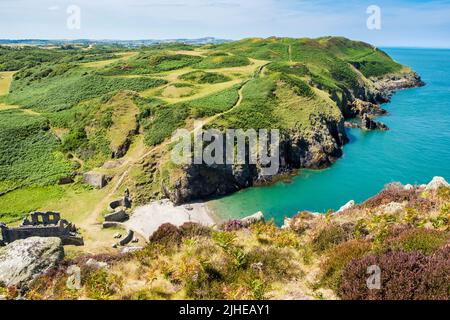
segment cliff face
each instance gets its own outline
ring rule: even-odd
[[[311,137],[306,137],[294,131],[282,135],[280,145],[279,169],[277,174],[272,176],[262,176],[259,165],[250,164],[240,165],[188,165],[183,168],[184,175],[171,186],[163,185],[164,194],[176,204],[181,204],[187,202],[210,197],[226,195],[258,184],[270,183],[279,176],[290,173],[295,170],[302,168],[318,169],[328,167],[342,156],[342,146],[348,142],[344,127],[344,121],[334,122],[321,119],[315,122],[316,129]]]
[[[401,75],[396,75],[381,77],[374,80],[375,86],[378,91],[382,96],[386,97],[388,102],[393,93],[398,90],[425,86],[425,84],[417,73],[412,71]]]
[[[305,136],[300,130],[294,129],[283,132],[280,143],[280,167],[277,174],[273,176],[261,176],[259,166],[250,164],[240,165],[188,165],[183,168],[184,174],[172,185],[162,184],[163,194],[177,204],[218,196],[222,196],[253,186],[274,181],[281,175],[285,175],[302,168],[315,169],[320,169],[328,167],[343,155],[342,147],[349,141],[345,131],[346,118],[361,117],[363,123],[357,127],[367,130],[387,130],[388,128],[383,124],[374,120],[373,117],[385,114],[385,110],[381,108],[379,104],[388,102],[395,91],[401,89],[421,86],[425,85],[416,73],[411,72],[402,75],[377,78],[372,80],[374,86],[366,87],[359,85],[344,91],[341,99],[331,97],[341,110],[343,115],[340,119],[328,119],[324,117],[313,117],[310,121],[314,128],[313,133]]]

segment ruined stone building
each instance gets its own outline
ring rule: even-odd
[[[77,228],[71,223],[61,218],[59,212],[34,212],[29,215],[31,216],[24,219],[19,227],[14,228],[10,228],[5,225],[6,224],[0,223],[1,234],[3,243],[10,243],[20,239],[25,239],[31,237],[59,237],[62,241],[63,245],[75,245],[79,246],[84,244],[83,239],[77,232]]]

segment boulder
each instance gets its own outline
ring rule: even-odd
[[[319,213],[315,213],[307,211],[301,211],[291,218],[286,218],[282,227],[282,229],[289,229],[298,233],[302,233],[307,230],[312,228],[321,218],[325,216],[325,215]]]
[[[336,213],[340,213],[346,210],[353,208],[356,204],[357,203],[353,200],[350,201],[340,208]]]
[[[246,217],[240,220],[242,223],[244,227],[246,227],[252,224],[254,224],[260,222],[264,222],[265,220],[264,215],[262,212],[258,212],[253,215]]]
[[[64,250],[62,244],[61,239],[53,237],[45,238],[33,237],[22,240],[16,241],[0,249],[0,285],[8,287],[13,286],[20,288],[24,288],[38,276],[44,273],[54,266],[64,258]]]
[[[405,209],[405,205],[400,203],[395,202],[391,202],[381,207],[381,212],[383,212],[385,214],[396,214],[401,212]]]
[[[91,172],[84,173],[83,176],[83,181],[84,183],[94,187],[100,189],[106,186],[108,182],[106,177],[104,174],[96,172],[90,171]]]
[[[144,247],[140,246],[131,246],[129,247],[125,247],[120,249],[121,253],[126,254],[132,253],[144,249]]]
[[[123,227],[123,224],[119,222],[103,222],[102,227],[105,229],[112,228],[116,228]]]
[[[434,191],[440,188],[441,187],[450,187],[450,184],[442,177],[434,177],[430,183],[426,186],[425,190],[428,191]]]
[[[86,265],[92,268],[97,269],[108,269],[109,267],[109,265],[105,262],[100,262],[92,258],[90,258],[86,263]]]
[[[129,215],[123,210],[119,210],[115,212],[107,215],[105,217],[105,222],[124,222],[128,220],[129,219]]]
[[[124,246],[130,243],[134,238],[134,232],[131,230],[129,230],[128,233],[128,235],[117,244],[120,246]]]

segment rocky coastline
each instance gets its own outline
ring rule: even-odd
[[[282,133],[280,147],[280,168],[277,174],[273,176],[262,176],[257,165],[250,164],[242,165],[186,165],[183,169],[184,175],[171,185],[161,184],[164,195],[176,204],[180,204],[230,194],[249,187],[278,181],[277,177],[289,174],[299,169],[323,169],[328,167],[338,160],[343,154],[342,147],[349,141],[345,130],[346,127],[359,128],[363,130],[388,130],[387,125],[375,120],[375,117],[388,113],[380,105],[390,102],[392,96],[397,90],[424,86],[425,84],[417,73],[412,71],[403,74],[370,79],[372,85],[362,84],[344,91],[344,95],[341,100],[331,94],[331,97],[341,109],[343,116],[339,121],[320,118],[310,120],[315,129],[313,134],[307,137],[294,130]],[[360,124],[346,121],[355,118],[360,118]]]

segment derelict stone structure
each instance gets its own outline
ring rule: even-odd
[[[75,245],[79,246],[84,245],[83,238],[78,235],[76,226],[61,218],[59,212],[32,212],[29,217],[25,218],[20,226],[16,228],[10,228],[0,222],[0,226],[2,238],[2,242],[7,243],[15,242],[14,241],[31,237],[59,237],[62,241],[63,245]]]

